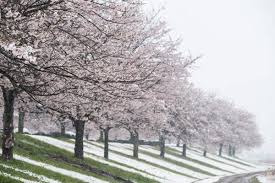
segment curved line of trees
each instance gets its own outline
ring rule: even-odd
[[[236,151],[257,146],[262,142],[256,126],[254,116],[247,111],[237,108],[232,104],[195,88],[188,80],[190,76],[190,67],[200,58],[183,55],[179,48],[181,41],[171,39],[169,29],[158,12],[145,13],[142,0],[108,0],[104,1],[98,0],[91,1],[83,0],[1,0],[0,5],[0,84],[2,92],[3,114],[2,158],[6,160],[13,159],[14,136],[13,132],[14,126],[13,118],[16,107],[19,112],[19,133],[23,130],[24,113],[38,109],[47,112],[60,121],[61,127],[65,128],[64,120],[68,119],[72,122],[76,132],[75,143],[75,157],[83,159],[83,140],[85,128],[90,125],[95,126],[103,131],[105,143],[104,157],[108,159],[108,135],[110,130],[114,128],[123,128],[129,130],[134,147],[133,156],[138,158],[139,137],[141,133],[159,137],[160,147],[160,154],[163,158],[165,154],[165,140],[172,136],[183,143],[183,156],[186,156],[186,145],[194,142],[204,148],[204,156],[211,147],[220,146],[220,156],[223,147],[230,147],[230,152],[232,156]]]

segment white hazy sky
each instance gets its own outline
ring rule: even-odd
[[[156,8],[163,6],[165,7],[163,14],[167,21],[169,26],[173,29],[173,33],[182,37],[183,41],[183,49],[187,49],[191,52],[193,56],[203,55],[203,57],[197,65],[198,67],[194,69],[192,79],[196,86],[204,89],[210,92],[214,92],[227,99],[232,100],[238,105],[245,108],[256,115],[258,125],[266,143],[258,150],[268,155],[275,154],[275,0],[147,0]]]

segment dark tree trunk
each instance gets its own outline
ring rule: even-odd
[[[2,148],[2,158],[5,160],[11,160],[13,159],[13,155],[14,137],[13,131],[14,127],[13,122],[14,106],[14,102],[16,97],[16,91],[12,89],[7,89],[3,87],[2,88],[4,103],[3,123]]]
[[[228,155],[231,156],[232,156],[232,146],[230,144],[228,150]]]
[[[222,142],[219,147],[219,156],[222,156],[223,146]]]
[[[184,157],[186,157],[186,152],[187,148],[186,144],[183,144],[182,155]]]
[[[61,123],[61,136],[65,136],[66,132],[66,129],[65,124]]]
[[[164,158],[165,154],[165,136],[162,134],[161,134],[159,139],[160,151],[160,157]]]
[[[138,158],[139,144],[139,136],[138,132],[134,132],[130,134],[133,134],[131,135],[133,139],[132,138],[133,142],[132,140],[133,144],[133,156],[134,158]]]
[[[23,134],[24,126],[24,124],[25,112],[20,110],[19,108],[19,113],[18,128],[18,133]]]
[[[106,128],[105,130],[104,128],[104,158],[107,159],[109,158],[108,154],[109,156],[109,132],[110,128]]]
[[[232,156],[236,157],[235,156],[236,152],[236,148],[234,146],[232,149]]]
[[[134,142],[134,137],[135,139],[133,132],[130,132],[130,137],[129,142],[132,143]]]
[[[98,140],[99,142],[103,142],[104,140],[104,131],[102,130],[100,130],[100,135]]]
[[[205,158],[207,156],[207,152],[208,151],[204,150],[203,155]]]
[[[176,146],[179,147],[180,147],[180,138],[177,138],[177,142]]]
[[[86,136],[86,140],[89,140],[89,132],[87,132],[85,136]]]
[[[75,144],[74,152],[75,152],[74,156],[77,158],[82,159],[84,158],[83,146],[83,142],[84,132],[85,121],[78,120],[74,122],[74,126],[76,131]]]

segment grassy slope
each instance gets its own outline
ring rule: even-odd
[[[230,173],[234,173],[229,171],[218,167],[202,161],[190,158],[191,157],[187,157],[185,158],[183,159],[185,159],[189,161],[193,161],[192,162],[200,164],[207,167],[219,170]],[[170,154],[179,158],[183,158],[180,154],[178,154],[177,150],[174,149],[169,147],[166,147],[166,153]],[[222,163],[224,164],[224,162],[219,162]]]
[[[146,178],[134,173],[124,171],[114,167],[86,158],[83,160],[79,160],[73,157],[73,154],[67,151],[57,148],[56,147],[42,142],[34,139],[28,136],[16,134],[16,138],[15,153],[23,156],[28,157],[34,160],[53,165],[57,167],[62,168],[98,178],[111,182],[119,182],[109,177],[99,175],[91,172],[86,169],[70,163],[65,162],[55,157],[60,157],[71,160],[75,162],[85,164],[97,169],[102,170],[123,178],[129,180],[142,183],[153,183],[157,181]],[[13,160],[15,161],[5,162],[3,163],[11,165],[15,167],[20,167],[38,174],[53,178],[62,182],[71,183],[81,182],[81,181],[47,170],[43,168],[33,166],[26,163],[23,163],[19,161]],[[24,175],[20,175],[21,178]]]
[[[53,165],[57,167],[62,168],[98,178],[110,182],[120,182],[111,178],[96,174],[84,168],[77,166],[77,164],[73,165],[70,163],[58,158],[59,157],[71,160],[78,163],[83,163],[85,164],[123,178],[129,180],[142,183],[152,183],[156,182],[156,181],[143,177],[140,175],[121,170],[117,168],[86,158],[82,161],[77,159],[73,157],[73,154],[64,150],[48,144],[42,142],[25,135],[16,134],[16,138],[15,153],[24,156],[28,157],[34,160]],[[62,182],[71,183],[81,183],[82,181],[69,177],[60,174],[43,168],[31,165],[30,164],[15,160],[7,162],[5,162],[0,159],[0,170],[2,172],[8,173],[29,180],[35,181],[37,178],[29,176],[29,175],[15,171],[9,168],[4,168],[1,164],[5,164],[23,170],[27,170],[34,173],[39,175],[43,175]],[[169,162],[192,170],[198,172],[213,176],[213,175],[205,171],[168,158],[163,159]],[[188,158],[186,160],[198,163],[204,166],[213,168],[225,171],[208,163],[189,158]],[[143,162],[172,172],[187,176],[181,172],[176,172],[166,167],[148,162],[144,160],[139,160]],[[0,183],[11,182],[21,182],[0,175]],[[176,153],[177,150],[167,147],[166,149],[166,153],[179,157],[182,157]],[[148,155],[152,157],[161,159],[158,155],[145,151],[140,150],[140,154],[141,153]],[[109,150],[112,152],[124,156],[128,158],[134,158],[125,154],[113,150]],[[224,158],[233,162],[248,166],[247,164],[234,160],[228,158]],[[63,138],[59,140],[63,140],[72,143],[69,139]],[[92,144],[97,146],[103,148],[97,144],[93,143]],[[111,159],[110,162],[114,162]]]
[[[249,179],[250,183],[262,183],[255,177],[253,177],[250,181]]]
[[[216,176],[204,170],[198,168],[194,166],[191,166],[181,162],[179,162],[169,158],[161,158],[157,155],[143,150],[139,150],[139,152],[150,156],[161,160],[165,160],[166,161],[191,170],[204,174],[211,176]],[[233,172],[217,167],[206,162],[201,161],[187,157],[186,156],[185,160],[191,161],[207,167],[230,173],[234,173]],[[143,162],[166,170],[171,172],[183,175],[189,177],[191,176],[189,176],[181,172],[174,171],[166,167],[165,167],[142,160],[139,161],[143,161]],[[166,153],[177,157],[180,158],[184,158],[176,152],[178,152],[178,150],[168,147],[166,147]],[[221,157],[232,162],[247,166],[250,166],[242,162],[240,162],[236,160],[224,157]],[[117,151],[113,150],[110,149],[109,151],[126,157],[129,158],[134,158]],[[225,162],[214,159],[207,157],[205,157],[223,164],[227,164]],[[87,143],[94,145],[98,147],[103,148],[103,147],[98,145],[98,144],[88,141]],[[70,140],[65,138],[59,139],[67,142],[74,143]],[[155,146],[154,149],[159,150],[159,147]],[[192,178],[194,178],[194,177],[190,177]],[[235,165],[230,165],[233,166]],[[241,169],[243,168],[238,168]]]
[[[16,180],[6,177],[5,177],[1,175],[0,176],[0,182],[3,183],[23,183],[20,181]]]
[[[139,159],[139,161],[145,163],[149,165],[151,165],[164,170],[177,174],[182,175],[187,177],[196,179],[196,178],[186,174],[185,173],[173,170],[167,167],[162,166],[158,164],[153,163],[142,159]],[[114,150],[109,149],[109,151],[122,156],[127,157],[125,158],[135,159],[134,157],[130,156]],[[87,142],[88,143],[89,143],[103,149],[103,147],[96,144],[95,143]],[[158,156],[155,157],[158,159],[164,160]],[[139,153],[142,153],[144,152],[141,152],[139,149]]]
[[[227,158],[223,156],[220,156],[212,154],[213,155],[218,157],[219,158],[227,160],[230,162],[240,164],[240,165],[244,165],[248,167],[254,167],[252,166],[247,164],[239,161],[238,162],[236,157],[235,160],[230,158]],[[224,161],[218,160],[214,158],[212,158],[208,156],[206,157],[204,158],[206,158],[220,163],[232,166],[233,167],[243,170],[245,170],[245,169],[235,166],[234,164],[228,163]],[[202,156],[202,152],[198,151],[200,150],[195,149],[191,148],[193,149],[188,148],[189,151],[193,151],[195,153],[201,154]],[[179,152],[181,151],[171,148],[167,147],[171,150],[175,152]]]

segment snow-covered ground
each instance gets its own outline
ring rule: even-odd
[[[14,159],[33,165],[38,166],[51,171],[70,177],[89,183],[105,183],[107,182],[94,177],[86,175],[76,172],[61,168],[48,164],[34,160],[30,159],[30,158],[15,154]],[[42,182],[51,183],[60,183],[59,181],[49,178],[45,176],[39,175],[29,171],[20,169],[19,168],[15,168],[11,166],[3,164],[0,164],[0,166],[7,168],[12,169],[15,171],[28,175],[32,177],[37,178]],[[16,180],[26,183],[37,183],[37,181],[33,181],[27,180],[21,177],[17,177],[13,175],[3,172],[0,171],[0,175]],[[0,149],[0,153],[2,153],[2,149]]]
[[[130,172],[137,173],[143,176],[154,179],[161,182],[173,183],[192,182],[196,180],[182,175],[165,170],[149,164],[120,155],[110,152],[109,155],[110,159],[114,161],[120,163],[118,164],[108,161],[102,158],[103,156],[103,149],[95,146],[89,147],[85,146],[84,148],[85,156],[86,157],[93,159],[102,163],[103,163],[119,168]],[[50,137],[42,136],[35,136],[31,136],[46,143],[54,145],[58,147],[69,151],[72,152],[74,151],[74,144],[73,144],[56,139]],[[125,166],[119,165],[121,164],[125,164]],[[129,168],[129,166],[133,167],[134,168]],[[146,172],[148,173],[143,173]]]
[[[170,155],[171,154],[166,154],[165,157],[175,161],[180,162],[193,167],[198,168],[202,170],[210,173],[216,175],[228,175],[228,173],[215,169],[204,166],[198,163],[195,163],[191,161],[185,160],[185,159]],[[131,146],[130,148],[131,145],[128,144],[112,143],[112,147],[111,145],[110,148],[111,150],[115,150],[125,154],[132,155],[132,150],[130,150]],[[156,150],[151,148],[150,146],[140,146],[139,149],[151,153],[155,155],[159,155],[159,151]],[[152,157],[140,153],[139,158],[142,159],[147,160]],[[187,171],[188,173],[189,171],[190,175],[193,175],[197,177],[196,172],[194,175],[194,171],[190,171],[188,168]],[[210,176],[202,176],[199,178],[206,178]],[[162,163],[162,162],[163,161],[159,162]]]
[[[37,181],[33,181],[27,180],[23,178],[19,177],[17,177],[13,175],[6,173],[0,171],[0,175],[6,177],[16,180],[26,183],[37,183]]]
[[[242,164],[242,163],[249,164],[242,160],[237,160],[241,163],[239,163],[234,159],[233,160],[227,159],[208,153],[208,157],[203,157],[200,153],[193,150],[187,150],[187,156],[198,161],[190,161],[171,154],[166,153],[166,157],[170,160],[180,162],[177,165],[164,159],[160,159],[155,156],[159,154],[157,150],[149,146],[140,146],[140,150],[148,153],[139,153],[139,160],[131,158],[132,154],[132,145],[128,144],[110,143],[109,159],[113,161],[109,161],[103,158],[103,144],[95,142],[90,142],[84,141],[84,156],[120,169],[139,174],[145,177],[157,180],[157,181],[167,183],[189,183],[193,182],[200,183],[209,183],[216,182],[220,178],[226,175],[257,171],[259,168],[252,164],[249,166]],[[31,135],[31,137],[66,150],[73,152],[74,150],[74,143],[67,142],[50,137],[43,136]],[[215,177],[207,175],[199,171],[201,170],[216,175]],[[173,147],[179,155],[181,152],[181,148]],[[188,165],[199,169],[195,170],[188,169]],[[215,168],[207,166],[206,164],[214,166]],[[200,164],[199,162],[203,162],[205,164]],[[187,165],[186,168],[183,164]],[[195,177],[197,178],[190,178]]]
[[[166,167],[170,167],[168,168],[174,171],[181,172],[182,172],[187,175],[199,178],[201,179],[209,177],[210,176],[204,175],[206,174],[199,173],[183,167],[167,162],[167,161],[152,157],[152,156],[147,155],[140,153],[139,154],[139,159],[144,160],[148,162],[160,165]],[[123,154],[132,156],[132,150],[128,150],[128,149],[124,147],[128,144],[115,144],[119,146],[118,147],[114,145],[109,147],[111,149],[109,150],[114,150],[119,152]],[[86,146],[92,149],[98,148],[98,147],[89,143],[85,143]],[[111,153],[110,158],[113,159],[115,154],[116,153]],[[97,145],[99,145],[103,147],[103,144],[97,143]],[[123,156],[124,158],[126,157],[124,156]],[[102,154],[101,155],[102,157]]]
[[[223,165],[224,168],[229,166],[232,168],[228,169],[228,170],[232,172],[240,174],[241,173],[257,171],[262,170],[262,167],[254,165],[238,159],[228,158],[228,156],[223,156],[227,158],[226,160],[225,158],[209,153],[208,153],[206,158],[202,156],[202,152],[198,152],[197,150],[190,150],[192,151],[187,151],[187,156],[191,155],[192,156],[196,155],[196,158],[194,157],[195,159],[197,158],[200,157],[200,159],[205,158],[207,162],[210,162],[211,159],[215,161],[221,162],[225,165]],[[181,148],[179,147],[171,147],[174,149],[178,151],[179,154],[181,152]],[[247,166],[240,163],[250,164],[249,165],[251,166]],[[242,163],[235,162],[238,161]]]
[[[38,180],[42,181],[46,183],[62,183],[56,180],[52,179],[51,179],[47,177],[40,175],[34,173],[26,170],[18,169],[20,168],[15,168],[11,166],[3,164],[0,164],[0,166],[1,166],[5,168],[14,170],[14,171],[22,173],[38,179]]]
[[[212,155],[208,154],[208,157],[206,157],[205,157],[198,153],[194,152],[187,151],[187,156],[193,159],[195,159],[199,161],[205,162],[212,165],[227,171],[235,173],[240,173],[244,172],[244,170],[239,168],[235,166],[230,164],[231,163],[227,164],[226,165],[225,161],[221,160],[222,161],[215,161],[215,158],[212,159],[208,158],[210,156]],[[176,147],[171,147],[178,150],[177,153],[180,154],[181,154],[180,149]]]
[[[15,155],[15,159],[31,164],[37,166],[42,167],[49,170],[59,173],[63,175],[78,179],[85,182],[94,183],[105,183],[105,181],[95,178],[91,176],[89,176],[76,172],[68,170],[61,168],[56,167],[48,164],[33,160],[26,157],[21,156],[17,155]],[[50,182],[53,183],[54,183],[54,181]]]
[[[218,179],[220,179],[224,176],[216,176],[214,177],[208,178],[206,179],[193,182],[194,183],[215,183],[216,182],[220,180]]]

